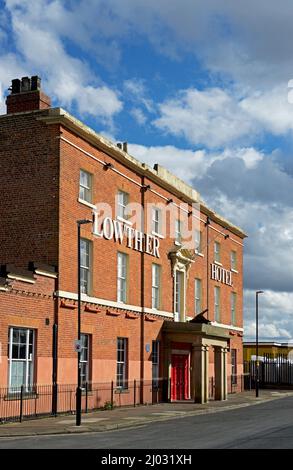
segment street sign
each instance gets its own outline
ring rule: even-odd
[[[81,352],[82,347],[81,340],[75,340],[74,345],[75,352]]]

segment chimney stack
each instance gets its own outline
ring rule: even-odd
[[[51,107],[51,100],[41,89],[41,78],[37,76],[30,77],[22,77],[20,81],[20,79],[13,79],[10,89],[10,94],[6,100],[7,110],[7,114],[30,111],[45,109]]]

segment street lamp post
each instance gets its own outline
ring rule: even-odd
[[[92,223],[94,221],[86,219],[77,221],[78,233],[78,344],[79,346],[77,352],[78,352],[77,373],[77,378],[76,401],[76,426],[80,426],[81,422],[81,400],[82,396],[81,379],[81,361],[80,363],[81,355],[81,350],[80,346],[81,336],[81,272],[80,274],[81,268],[81,225]]]
[[[258,342],[258,295],[264,293],[263,291],[256,291],[256,379],[255,383],[256,399],[259,395],[259,361]]]

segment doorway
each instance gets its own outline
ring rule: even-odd
[[[172,354],[171,359],[171,400],[185,400],[189,399],[189,377],[188,358],[188,354]]]

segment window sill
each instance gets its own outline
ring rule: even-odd
[[[214,259],[214,264],[218,265],[219,266],[223,266],[222,263],[215,260]]]
[[[182,243],[176,240],[175,239],[174,243],[176,246],[180,246],[181,248],[182,244]]]
[[[195,253],[197,256],[204,257],[204,254],[200,252],[197,252],[195,249]]]
[[[16,393],[10,392],[12,393],[8,393],[5,397],[4,395],[4,401],[17,401],[21,400],[21,392],[14,392]],[[39,394],[35,392],[24,392],[22,398],[23,400],[27,400],[39,398]]]
[[[152,231],[151,234],[156,237],[162,239],[166,238],[161,234],[158,233],[154,231]]]
[[[114,394],[129,394],[130,392],[130,390],[128,389],[121,388],[121,389],[119,388],[114,390]]]
[[[82,199],[78,198],[78,202],[84,205],[93,209],[96,209],[96,206],[93,204]]]
[[[132,226],[133,224],[132,222],[128,220],[123,218],[124,217],[118,216],[117,215],[116,219],[121,222],[127,225]]]
[[[238,270],[236,270],[232,268],[231,267],[231,272],[238,274]]]

